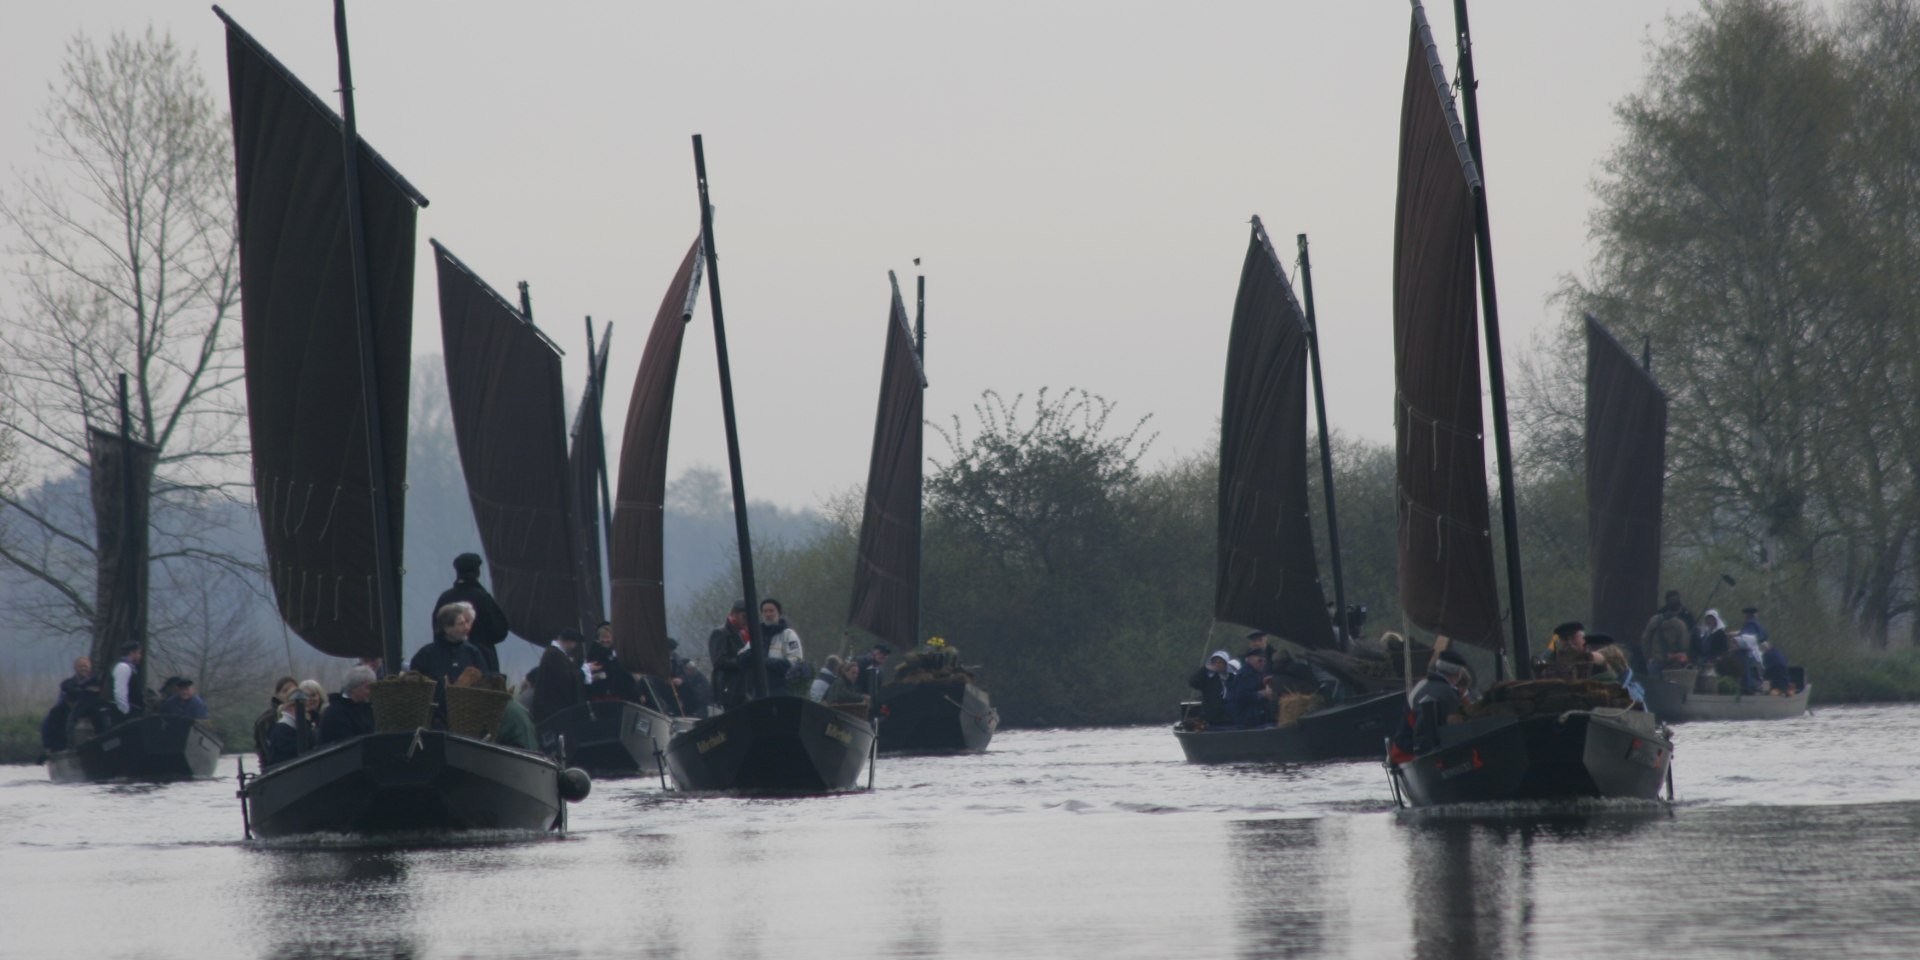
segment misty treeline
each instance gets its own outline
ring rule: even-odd
[[[1920,408],[1920,46],[1920,4],[1909,0],[1847,0],[1830,14],[1799,0],[1727,0],[1671,22],[1666,39],[1652,47],[1646,83],[1616,107],[1622,133],[1596,186],[1595,262],[1563,291],[1569,321],[1591,312],[1633,348],[1650,347],[1653,374],[1670,398],[1665,528],[1667,577],[1696,605],[1721,571],[1739,582],[1720,591],[1717,606],[1754,604],[1801,643],[1907,648],[1920,641]],[[1569,322],[1531,370],[1522,410],[1529,450],[1529,493],[1538,499],[1578,496],[1584,351],[1576,322]]]

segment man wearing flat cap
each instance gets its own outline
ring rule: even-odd
[[[1404,763],[1438,744],[1438,727],[1445,725],[1450,717],[1461,710],[1471,689],[1472,675],[1467,660],[1449,648],[1447,637],[1436,638],[1435,649],[1426,677],[1407,694],[1408,707],[1389,741],[1389,759],[1395,763]]]
[[[466,602],[473,608],[473,623],[466,640],[480,650],[483,672],[490,674],[499,672],[497,646],[509,633],[509,621],[503,610],[478,578],[483,561],[477,553],[461,553],[453,561],[456,578],[452,587],[442,593],[432,609],[437,612],[451,603]],[[435,639],[439,639],[439,631],[436,623]]]

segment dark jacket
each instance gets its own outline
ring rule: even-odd
[[[318,728],[317,743],[327,744],[345,740],[375,732],[374,714],[370,703],[357,703],[344,694],[334,693],[329,696],[329,703],[322,713]]]
[[[1397,762],[1403,762],[1438,745],[1438,728],[1447,722],[1447,718],[1461,709],[1463,701],[1459,692],[1449,680],[1437,673],[1431,673],[1408,694],[1408,707],[1391,737],[1391,758]]]
[[[578,665],[569,654],[550,644],[543,652],[541,660],[535,672],[532,714],[537,724],[570,707],[586,701],[587,697],[586,685]]]
[[[441,637],[418,650],[409,663],[409,669],[423,674],[445,685],[452,682],[470,665],[486,670],[486,663],[481,649],[470,642],[450,643]]]
[[[729,623],[724,623],[711,632],[708,639],[708,655],[713,668],[712,682],[714,699],[724,709],[745,702],[749,696],[745,670],[751,665],[751,652],[744,651],[739,632]]]
[[[1227,705],[1234,688],[1234,673],[1214,673],[1203,666],[1189,677],[1188,685],[1201,693],[1201,704],[1195,717],[1211,725],[1231,724],[1235,722]]]
[[[298,734],[295,726],[288,723],[276,721],[269,731],[266,740],[266,751],[262,762],[268,767],[296,758],[301,752]]]
[[[1777,648],[1770,647],[1763,651],[1762,664],[1767,683],[1773,688],[1784,692],[1792,686],[1789,662],[1784,653]]]
[[[1692,650],[1692,658],[1697,663],[1711,662],[1725,656],[1729,651],[1729,638],[1725,629],[1718,629],[1710,633],[1694,638]]]
[[[674,675],[682,681],[678,689],[678,696],[673,706],[679,715],[703,718],[712,702],[712,689],[707,677],[685,659],[676,658]]]
[[[602,669],[600,678],[587,685],[586,692],[589,698],[597,699],[610,698],[639,703],[641,698],[637,682],[632,672],[619,662],[616,652],[610,647],[589,639],[585,645],[587,662],[600,664]]]
[[[209,718],[209,711],[203,700],[197,694],[184,700],[176,696],[168,695],[159,702],[150,712],[161,715],[177,715],[196,720],[205,720]]]
[[[481,651],[483,670],[490,674],[499,673],[497,645],[508,636],[510,626],[507,616],[486,588],[476,580],[459,579],[450,588],[442,593],[433,608],[433,614],[451,602],[467,602],[473,606],[476,616],[467,640]],[[439,632],[436,624],[432,629],[435,639],[439,640]]]
[[[1227,711],[1234,724],[1247,727],[1259,726],[1272,720],[1268,706],[1273,702],[1261,696],[1266,678],[1256,670],[1243,668],[1230,679],[1227,691]]]

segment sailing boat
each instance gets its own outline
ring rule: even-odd
[[[803,697],[769,691],[765,672],[766,638],[758,617],[747,615],[751,650],[742,655],[752,699],[732,705],[673,737],[666,756],[675,783],[683,790],[760,795],[811,794],[852,789],[868,763],[876,736],[862,704],[857,713],[834,709]],[[742,469],[735,418],[702,138],[693,137],[703,231],[697,251],[707,270],[733,497],[743,596],[757,602]],[[658,499],[629,501],[627,467],[636,440],[649,446],[640,456],[663,472],[669,402],[655,411],[640,410],[639,382],[630,412],[615,522],[618,530],[660,521]],[[688,275],[697,255],[691,251],[674,288],[687,291],[681,318],[690,318],[694,294]],[[634,602],[657,601],[657,583],[627,584]],[[651,473],[635,481],[634,492],[657,493],[665,473]],[[670,398],[672,371],[678,361],[678,336],[674,337],[670,360],[663,354],[665,389]],[[620,576],[615,574],[616,639],[622,639]],[[636,432],[636,419],[660,421],[653,430]],[[624,535],[615,537],[616,555],[632,546]],[[651,338],[641,377],[646,378],[653,359]]]
[[[1400,588],[1403,611],[1414,625],[1463,643],[1503,652],[1486,482],[1474,305],[1476,258],[1482,292],[1502,494],[1515,672],[1524,680],[1530,668],[1527,641],[1486,200],[1478,162],[1477,114],[1464,0],[1456,0],[1467,126],[1461,126],[1420,0],[1412,0],[1412,28],[1403,99],[1395,262],[1396,427]],[[1584,681],[1496,683],[1464,719],[1438,726],[1437,744],[1388,766],[1394,786],[1416,806],[1453,802],[1590,797],[1655,797],[1670,768],[1671,742],[1653,715],[1643,710],[1596,706]]]
[[[334,2],[343,110],[339,117],[225,13],[231,105],[235,144],[245,367],[256,499],[279,615],[307,644],[332,657],[382,658],[393,669],[401,663],[400,570],[416,210],[427,201],[356,134],[343,0]],[[587,779],[541,754],[414,723],[390,729],[387,693],[375,684],[377,732],[325,745],[242,780],[241,796],[249,835],[564,829],[566,799],[585,797]]]
[[[1626,642],[1641,637],[1649,625],[1646,612],[1659,595],[1659,570],[1668,400],[1650,373],[1650,355],[1637,363],[1628,350],[1591,315],[1585,319],[1587,345],[1586,458],[1590,576],[1593,630]],[[1664,721],[1787,719],[1804,714],[1811,689],[1803,668],[1792,668],[1798,691],[1791,696],[1727,694],[1695,691],[1700,670],[1655,662],[1649,670],[1635,669],[1643,685],[1648,708]],[[1684,652],[1685,635],[1676,636]]]
[[[1321,586],[1308,506],[1307,460],[1307,369],[1313,337],[1260,218],[1252,223],[1230,334],[1222,416],[1215,621],[1255,626],[1311,650],[1338,650],[1339,644]],[[1209,726],[1190,719],[1175,725],[1174,733],[1190,762],[1306,761],[1374,757],[1400,711],[1397,691],[1369,691],[1275,725],[1244,727]]]
[[[600,621],[597,557],[587,516],[597,511],[589,490],[584,501],[577,469],[589,463],[586,450],[569,451],[560,349],[534,325],[526,308],[517,310],[438,241],[431,241],[435,253],[450,408],[464,473],[496,597],[514,634],[541,648],[568,626],[590,637]],[[582,702],[538,722],[542,748],[598,778],[656,773],[672,726],[667,715],[626,699]],[[596,357],[589,360],[590,381],[595,372]],[[591,383],[586,404],[594,403]]]
[[[113,433],[89,426],[89,474],[97,524],[97,611],[92,661],[104,685],[100,695],[111,699],[111,669],[124,642],[145,642],[147,634],[148,493],[158,450],[132,438],[126,375],[119,376],[119,430]],[[182,715],[138,714],[75,743],[84,703],[69,704],[60,742],[68,747],[51,752],[46,760],[49,777],[54,782],[117,780],[168,781],[212,776],[224,744],[211,728]],[[145,659],[130,678],[130,691],[145,691]]]
[[[922,522],[922,448],[924,391],[923,338],[910,331],[897,280],[890,270],[891,297],[879,400],[848,623],[905,651],[913,648],[921,638],[919,601]],[[875,697],[879,752],[926,754],[983,752],[997,729],[998,717],[987,694],[962,671],[911,672],[904,663]],[[924,281],[921,277],[918,297],[924,333]]]

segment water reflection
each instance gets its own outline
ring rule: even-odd
[[[1320,957],[1328,954],[1325,920],[1339,891],[1330,889],[1328,872],[1332,858],[1321,842],[1322,822],[1314,820],[1237,821],[1229,835],[1227,859],[1234,865],[1237,925],[1241,932],[1241,955],[1252,957]]]
[[[302,958],[412,958],[417,954],[411,931],[413,898],[408,882],[407,853],[394,850],[343,849],[339,850],[256,850],[264,868],[253,886],[258,898],[257,908],[246,911],[258,919],[255,941],[267,945],[264,955],[287,960]]]

